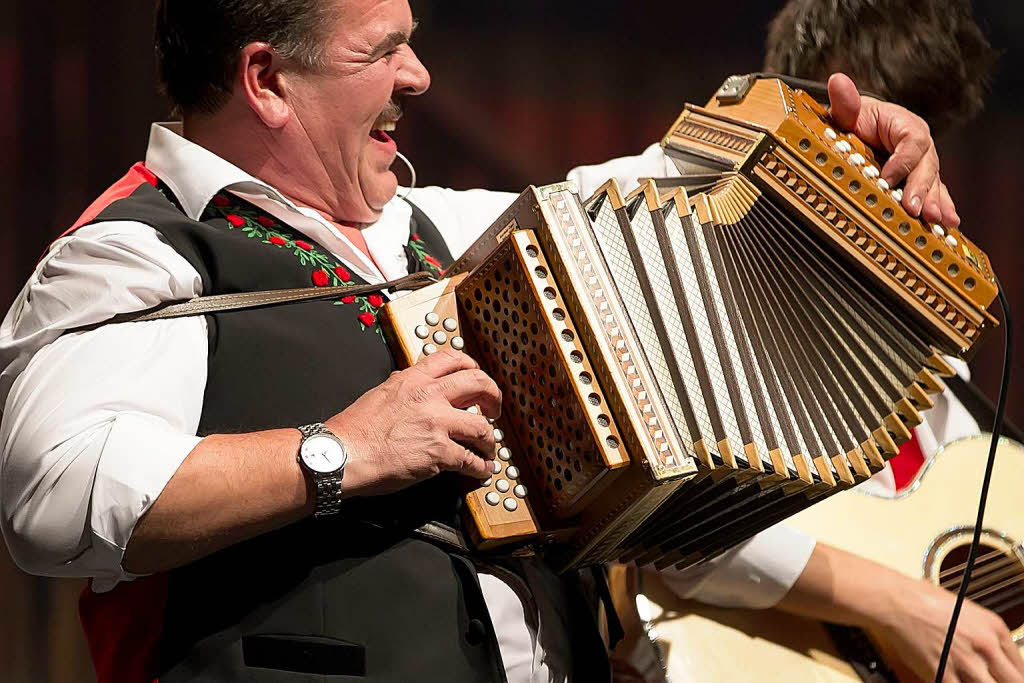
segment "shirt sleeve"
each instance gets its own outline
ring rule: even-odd
[[[163,301],[201,295],[201,281],[196,271],[151,228],[138,223],[114,222],[88,226],[54,246],[22,290],[0,328],[0,394],[3,410],[0,426],[0,527],[13,558],[26,571],[44,575],[94,577],[96,590],[104,590],[131,576],[121,569],[122,556],[132,530],[200,439],[196,435],[207,371],[207,336],[203,317],[107,325],[91,331],[64,333],[69,329],[108,319],[113,314],[145,309]]]
[[[409,190],[408,199],[422,210],[440,230],[453,257],[458,258],[515,200],[518,194],[485,190],[455,190],[433,186]],[[638,179],[644,177],[663,177],[678,174],[674,166],[658,144],[653,144],[640,155],[618,158],[601,164],[574,168],[566,178],[576,183],[581,197],[585,199],[610,178],[615,178],[624,192],[628,192],[638,186]]]
[[[576,183],[581,198],[586,199],[610,179],[615,179],[623,192],[627,193],[638,187],[640,178],[654,178],[675,176],[679,175],[673,163],[664,153],[660,145],[656,143],[651,145],[639,155],[617,158],[601,164],[577,167],[568,173],[568,179]]]
[[[411,190],[407,198],[425,213],[442,235],[451,254],[456,259],[465,252],[482,233],[511,205],[518,195],[513,193],[477,189],[471,190],[459,190],[431,186]]]
[[[686,570],[665,569],[661,573],[664,583],[681,597],[724,607],[767,608],[775,605],[785,596],[803,571],[816,545],[814,538],[783,524],[777,524],[712,560]]]

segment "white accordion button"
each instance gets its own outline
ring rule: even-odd
[[[504,440],[504,435],[501,429],[497,428],[493,430],[493,435],[496,442],[500,442]]]
[[[510,487],[509,482],[505,479],[500,479],[494,484],[497,491],[501,493],[505,493],[509,491]]]
[[[520,484],[516,486],[513,490],[515,496],[519,498],[525,498],[527,494],[527,490],[525,486]]]
[[[902,202],[903,194],[903,189],[896,189],[892,191],[892,196],[894,200],[898,202]]]
[[[834,130],[830,128],[826,128],[824,132],[826,137],[832,140],[837,140],[837,134]]]
[[[948,246],[952,248],[956,247],[958,243],[956,238],[950,234],[946,236],[945,240]]]
[[[494,506],[498,505],[500,501],[500,497],[497,492],[491,491],[486,494],[485,499],[488,504]]]
[[[859,166],[865,163],[866,159],[859,153],[855,153],[850,155],[849,159],[850,163],[854,165]]]
[[[473,405],[467,408],[466,407],[467,412],[474,414],[479,414],[479,407],[475,405]]]
[[[503,506],[507,511],[512,512],[516,510],[518,506],[518,501],[514,498],[505,498],[503,502]]]
[[[433,344],[429,343],[424,345],[422,352],[425,355],[430,355],[436,352],[438,348]]]
[[[491,485],[493,478],[489,477],[485,479],[480,481],[480,485],[483,487],[487,487]]]
[[[511,457],[511,452],[507,447],[503,447],[498,450],[497,455],[499,459],[503,461],[508,461]]]
[[[449,332],[453,332],[457,329],[458,325],[457,321],[453,318],[446,318],[442,324],[444,329]]]
[[[872,179],[878,178],[880,174],[879,169],[873,165],[868,165],[864,170],[864,175],[869,178]]]
[[[851,151],[852,147],[849,142],[845,140],[841,140],[836,143],[835,147],[838,151],[842,153],[847,153]]]
[[[415,328],[415,334],[418,338],[422,339],[426,339],[429,335],[429,328],[424,325],[420,325]]]
[[[501,470],[501,463],[498,460],[492,461],[492,474],[500,474]]]
[[[889,190],[889,186],[888,182],[881,178],[879,178],[877,182],[877,186],[884,191],[888,191]]]
[[[428,312],[425,317],[425,321],[427,324],[432,326],[437,325],[440,319],[438,314],[434,312]]]
[[[938,224],[932,224],[932,231],[937,238],[941,239],[945,236],[945,232],[942,226]]]
[[[439,330],[434,332],[433,336],[433,340],[436,344],[441,345],[445,344],[447,341],[447,335],[442,331]]]
[[[506,475],[509,479],[516,480],[519,476],[519,472],[517,467],[513,466],[509,466],[506,470]]]
[[[452,337],[451,344],[452,348],[456,350],[462,350],[464,347],[464,342],[463,338],[459,336]]]

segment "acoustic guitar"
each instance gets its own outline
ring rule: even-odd
[[[680,599],[646,572],[642,589],[650,608],[645,627],[630,600],[616,600],[621,615],[625,611],[626,641],[616,652],[647,646],[652,649],[643,679],[623,672],[618,680],[651,682],[730,681],[845,683],[861,680],[915,682],[919,680],[901,666],[898,655],[860,630],[803,619],[775,610],[724,609]],[[959,586],[974,528],[978,499],[990,442],[987,434],[947,444],[895,498],[880,498],[851,488],[790,518],[787,523],[832,545],[873,560],[913,577],[923,577],[954,592]],[[1024,446],[1004,438],[998,448],[981,543],[967,596],[1002,616],[1019,646],[1024,646],[1024,515],[1021,493],[1024,488]],[[612,573],[613,584],[623,587],[627,576],[622,568]],[[655,635],[657,652],[645,636],[650,628]],[[654,654],[661,658],[661,666],[652,665]]]

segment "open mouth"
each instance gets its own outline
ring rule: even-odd
[[[380,142],[386,143],[391,141],[392,139],[389,133],[395,130],[397,122],[393,120],[387,121],[378,120],[374,125],[374,127],[370,132],[370,137]]]

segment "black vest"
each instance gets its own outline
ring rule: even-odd
[[[472,561],[409,534],[426,520],[459,525],[460,489],[454,477],[440,476],[394,495],[351,500],[336,517],[307,520],[242,543],[171,572],[157,675],[162,683],[185,681],[322,681],[331,680],[480,682],[505,680],[492,628]],[[208,315],[209,365],[199,435],[292,427],[328,419],[397,369],[375,321],[382,297],[372,295]],[[113,203],[93,221],[132,220],[151,225],[197,270],[206,295],[364,282],[319,246],[254,206],[226,193],[215,196],[199,221],[190,220],[177,208],[170,191],[143,184],[129,197]],[[514,565],[512,571],[532,573],[531,586],[544,590],[544,629],[563,629],[573,645],[572,678],[585,682],[609,680],[607,660],[577,576],[558,579],[542,567]],[[420,211],[413,206],[413,235],[406,247],[411,272],[426,269],[438,272],[453,260],[439,233]]]

